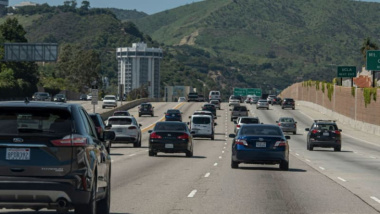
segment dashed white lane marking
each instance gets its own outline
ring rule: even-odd
[[[114,162],[114,160],[111,160],[111,162]]]
[[[227,145],[227,143],[224,144]]]
[[[188,196],[189,198],[193,198],[195,195],[197,191],[198,190],[193,190]]]
[[[146,150],[144,151],[148,151],[150,150]]]
[[[210,176],[210,173],[206,173],[204,177],[206,177],[206,178]]]
[[[223,148],[226,149],[226,147]]]
[[[219,159],[222,159],[222,156],[219,156]]]
[[[338,179],[344,182],[346,182],[346,180],[340,177],[337,177]]]
[[[217,166],[218,164],[219,163],[215,163],[214,166]]]
[[[318,167],[322,170],[325,170],[325,168],[323,167]]]
[[[300,156],[298,155],[300,154],[296,153],[297,156]]]
[[[355,151],[353,152],[356,154],[359,152]]]
[[[222,153],[225,153],[225,151],[222,151]]]
[[[304,159],[308,162],[312,162],[308,159]]]
[[[380,203],[380,199],[377,198],[373,196],[369,197],[378,203]]]
[[[370,156],[370,158],[375,159],[377,158],[374,156]]]
[[[130,154],[132,155],[128,155],[131,157],[137,155],[135,154]]]
[[[293,151],[291,149],[288,151]]]

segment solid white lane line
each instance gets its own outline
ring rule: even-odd
[[[204,177],[206,177],[206,178],[210,176],[210,173],[206,173]]]
[[[137,155],[135,154],[130,154],[132,155],[128,155],[131,157]]]
[[[312,162],[308,159],[304,159],[308,162]]]
[[[289,151],[292,151],[290,148]]]
[[[346,182],[346,180],[340,177],[337,177],[338,179],[344,182]]]
[[[318,167],[322,170],[325,170],[325,168],[323,167]]]
[[[296,153],[297,156],[300,156],[298,155],[300,154]]]
[[[219,163],[215,163],[214,166],[217,166],[218,164]]]
[[[353,152],[356,154],[359,152],[355,151]]]
[[[370,198],[379,203],[380,203],[380,199],[377,198],[373,196],[370,197]]]
[[[222,156],[219,156],[219,159],[222,159]]]
[[[188,196],[189,198],[193,198],[195,195],[197,191],[198,190],[193,190]]]

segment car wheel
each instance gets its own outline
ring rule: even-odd
[[[212,135],[211,138],[211,140],[214,140],[214,135]]]
[[[238,168],[239,163],[232,160],[231,161],[231,168],[235,169]]]
[[[154,114],[151,114],[151,117],[154,117]]]
[[[281,108],[284,109],[284,107]]]
[[[103,109],[106,107],[102,106],[102,110]]]
[[[193,157],[193,151],[186,151],[186,157]]]
[[[155,156],[157,153],[151,150],[149,150],[149,156]]]
[[[269,107],[266,109],[269,110]]]
[[[97,204],[97,213],[104,214],[109,214],[110,212],[111,194],[110,195],[111,183],[110,179],[111,177],[111,172],[110,170],[108,180],[108,184],[106,192],[106,194],[105,198],[101,199]]]
[[[294,106],[292,109],[295,110]]]
[[[91,192],[90,199],[89,203],[84,205],[79,205],[75,207],[75,214],[84,214],[82,213],[91,214],[96,214],[96,194],[96,181],[94,181]]]
[[[336,146],[335,148],[334,146],[334,151],[341,151],[341,146]]]
[[[141,117],[141,114],[139,114],[138,117]]]
[[[289,170],[289,162],[287,161],[282,161],[280,164],[279,168],[282,170],[287,170],[285,171]]]
[[[137,141],[133,143],[133,147],[137,148],[135,147],[141,147],[141,145],[139,145],[139,140],[137,140]]]
[[[296,135],[297,134],[296,130],[294,133],[293,131],[293,135]]]
[[[233,120],[233,118],[231,118],[231,123]]]

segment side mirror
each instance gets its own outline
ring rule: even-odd
[[[152,130],[148,130],[148,133],[152,133],[154,131]]]
[[[309,128],[305,128],[305,131],[310,131],[310,129]]]
[[[290,136],[286,136],[284,137],[288,140],[292,138]]]
[[[111,129],[112,125],[113,124],[109,124],[105,126],[105,129]]]
[[[276,123],[279,123],[277,120]]]
[[[235,138],[237,136],[234,134],[229,134],[229,138]]]
[[[340,132],[342,132],[342,130],[340,129],[337,130]]]
[[[104,131],[104,139],[105,141],[110,140],[110,141],[115,140],[116,136],[116,135],[114,131]]]

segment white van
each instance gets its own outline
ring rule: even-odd
[[[210,91],[209,94],[209,100],[219,100],[220,103],[221,101],[221,96],[220,91]]]
[[[211,140],[214,140],[214,126],[217,125],[214,121],[212,117],[209,115],[192,115],[191,118],[190,123],[188,123],[193,137],[202,137],[211,138]]]

